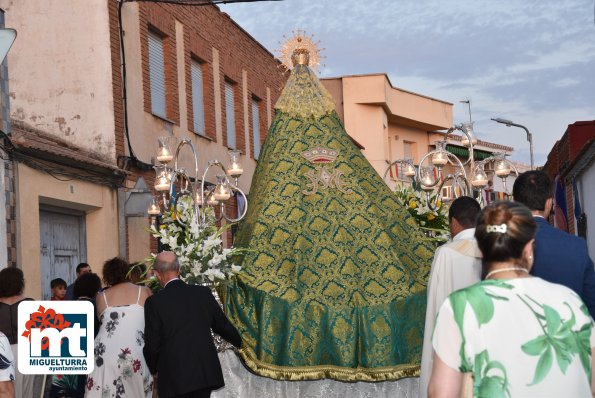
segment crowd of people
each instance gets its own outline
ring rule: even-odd
[[[595,391],[592,363],[595,344],[593,321],[595,294],[595,271],[584,240],[555,228],[547,222],[553,200],[552,182],[543,171],[530,171],[519,175],[513,186],[513,201],[493,202],[481,210],[467,198],[456,199],[451,206],[449,216],[453,241],[436,251],[428,286],[428,301],[420,383],[420,395],[432,397],[483,397],[494,396],[527,397],[588,397]]]
[[[428,285],[428,300],[420,382],[420,395],[432,397],[487,397],[496,396],[529,397],[591,396],[595,390],[593,315],[595,311],[595,271],[584,240],[556,229],[546,221],[552,206],[552,183],[542,171],[529,171],[517,177],[513,189],[514,201],[495,201],[482,208],[472,197],[460,197],[450,205],[449,222],[452,241],[436,250]],[[77,279],[70,287],[61,279],[52,280],[52,299],[60,300],[72,293],[72,300],[90,300],[96,308],[95,367],[90,375],[61,375],[53,378],[51,392],[53,397],[153,397],[156,390],[159,397],[206,397],[225,384],[211,333],[211,329],[240,348],[241,338],[234,326],[228,321],[208,287],[188,285],[179,279],[180,263],[173,252],[162,252],[156,258],[153,270],[163,289],[156,294],[138,283],[138,276],[123,259],[115,258],[106,261],[103,267],[103,284],[87,263],[77,268]],[[31,376],[19,374],[11,364],[17,353],[17,305],[25,300],[23,272],[17,268],[5,268],[0,273],[0,396],[32,397]]]
[[[109,397],[153,397],[156,390],[160,398],[175,397],[209,397],[212,390],[223,387],[223,376],[211,333],[212,329],[237,347],[241,347],[241,339],[235,327],[228,321],[208,287],[186,285],[179,278],[180,265],[174,253],[162,251],[154,262],[154,272],[163,289],[153,296],[150,289],[142,285],[138,266],[131,266],[121,258],[113,258],[105,262],[102,270],[103,282],[85,262],[78,266],[76,280],[70,287],[60,278],[52,280],[52,300],[64,300],[70,288],[73,300],[87,300],[93,303],[95,310],[95,341],[94,345],[95,363],[94,369],[90,375],[53,375],[49,392],[50,398]],[[23,296],[25,284],[23,273],[19,268],[9,267],[0,271],[0,398],[34,397],[34,375],[21,374],[16,368],[18,353],[17,307],[20,302],[33,299]],[[187,307],[182,303],[197,303]]]

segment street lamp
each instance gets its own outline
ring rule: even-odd
[[[504,124],[508,127],[513,126],[521,128],[525,130],[530,147],[530,165],[532,171],[534,168],[534,163],[533,146],[532,135],[526,127],[522,125],[514,123],[511,121],[506,119],[498,118],[492,118],[490,119],[498,123]]]

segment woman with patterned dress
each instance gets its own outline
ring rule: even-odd
[[[8,338],[0,331],[0,398],[15,398],[15,392],[14,384],[15,376],[15,368],[16,364],[14,360],[12,352]]]
[[[533,247],[536,225],[529,210],[521,204],[510,202],[495,202],[484,209],[479,217],[475,235],[483,257],[484,281],[452,293],[443,304],[438,314],[432,340],[435,354],[433,371],[428,390],[429,397],[456,397],[471,391],[461,391],[464,373],[471,373],[473,378],[472,393],[474,397],[592,397],[591,381],[593,369],[592,362],[595,339],[593,331],[593,321],[578,295],[566,287],[550,283],[529,274],[533,261]]]
[[[32,298],[27,298],[23,295],[25,284],[24,276],[21,269],[14,267],[8,267],[0,270],[0,331],[8,338],[14,359],[14,372],[15,379],[14,384],[15,396],[20,397],[32,397],[34,393],[34,387],[36,379],[38,375],[23,374],[19,372],[16,366],[18,359],[18,306],[21,302],[33,300]]]
[[[151,398],[153,388],[153,381],[143,355],[144,339],[144,302],[151,293],[148,288],[135,285],[126,281],[126,274],[129,267],[123,259],[115,258],[105,262],[103,270],[104,281],[108,288],[96,296],[97,311],[100,324],[99,332],[95,340],[95,367],[93,371],[87,378],[85,397],[110,398]]]

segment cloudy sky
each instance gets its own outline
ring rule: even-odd
[[[303,29],[321,41],[325,58],[320,77],[383,72],[388,74],[394,86],[454,103],[454,123],[469,121],[468,105],[458,101],[470,99],[472,116],[478,138],[515,147],[514,159],[529,163],[529,148],[524,130],[495,123],[490,118],[501,117],[526,126],[533,134],[536,165],[542,165],[555,141],[562,137],[568,124],[578,120],[595,120],[595,41],[594,0],[365,0],[286,0],[277,2],[230,4],[220,7],[275,55],[284,36],[290,36],[295,29]]]

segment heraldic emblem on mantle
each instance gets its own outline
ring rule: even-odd
[[[311,181],[307,184],[308,189],[302,192],[306,195],[312,195],[316,193],[320,190],[335,188],[345,194],[350,194],[354,192],[344,184],[346,183],[340,178],[345,174],[339,170],[332,170],[326,165],[334,162],[338,154],[337,150],[330,149],[318,146],[305,151],[301,155],[310,162],[316,165],[314,170],[310,170],[304,174]]]

